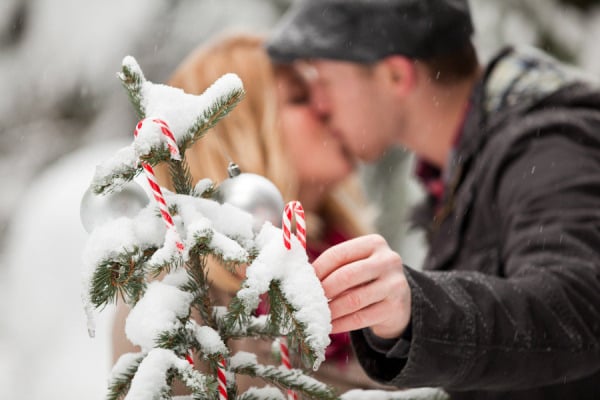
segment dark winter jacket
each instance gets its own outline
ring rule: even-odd
[[[412,293],[412,315],[410,336],[393,342],[378,340],[367,330],[353,332],[353,344],[364,368],[375,379],[401,387],[434,386],[446,388],[452,399],[600,399],[600,90],[541,54],[507,50],[491,63],[472,97],[472,104],[449,172],[444,203],[432,220],[430,250],[423,272],[405,268]]]

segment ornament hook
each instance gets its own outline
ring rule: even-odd
[[[240,175],[241,171],[238,165],[232,161],[230,161],[227,169],[229,178],[232,178],[236,176]]]

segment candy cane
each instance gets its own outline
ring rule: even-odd
[[[291,363],[289,357],[289,353],[287,344],[287,340],[284,336],[279,339],[281,358],[282,365],[286,369],[291,369]],[[287,396],[288,400],[297,400],[297,394],[293,390],[287,389]]]
[[[193,358],[193,354],[191,350],[189,350],[187,354],[186,353],[185,358],[192,367],[196,365],[195,364]]]
[[[218,364],[217,374],[218,376],[218,384],[219,396],[219,400],[226,400],[228,399],[226,379],[226,362],[224,358],[221,358]]]
[[[284,208],[282,221],[283,239],[285,248],[291,251],[291,231],[292,219],[295,218],[296,226],[296,230],[295,235],[305,249],[306,249],[306,229],[304,209],[299,201],[290,201]],[[289,352],[287,344],[287,340],[284,336],[279,339],[282,366],[287,369],[291,369],[291,365],[289,357]],[[297,400],[297,394],[292,390],[287,390],[287,396],[288,400]]]
[[[172,230],[175,235],[177,248],[181,251],[184,251],[184,246],[175,228],[172,217],[168,209],[166,202],[159,184],[158,183],[153,168],[149,163],[141,162],[143,168],[149,184],[152,190],[153,196],[158,204],[160,212],[168,230]],[[138,122],[134,132],[134,136],[137,137],[144,123],[149,121],[158,125],[167,139],[167,142],[172,159],[180,159],[180,154],[173,134],[165,121],[158,119],[152,119],[146,118]]]
[[[181,158],[178,146],[174,136],[167,123],[161,119],[155,118],[150,120],[160,126],[161,130],[167,141],[167,145],[171,154],[171,158],[178,160],[182,159]],[[144,121],[143,119],[138,125]]]
[[[292,218],[295,217],[296,225],[296,236],[304,248],[306,248],[306,230],[304,209],[299,201],[292,201],[287,203],[283,212],[282,225],[284,246],[289,250],[291,249],[291,228]]]

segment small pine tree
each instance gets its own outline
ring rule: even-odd
[[[113,368],[109,382],[108,399],[146,400],[172,398],[172,386],[175,380],[183,382],[191,393],[191,399],[284,400],[298,394],[307,399],[423,399],[446,400],[445,393],[432,389],[391,392],[354,390],[337,397],[333,389],[306,374],[304,370],[258,364],[255,354],[244,352],[231,354],[227,344],[230,339],[253,337],[279,340],[283,335],[302,361],[303,367],[317,369],[324,358],[331,328],[331,316],[323,290],[309,262],[301,241],[292,236],[290,246],[284,246],[282,230],[266,221],[258,233],[254,232],[252,215],[227,203],[222,204],[214,200],[216,186],[206,178],[194,185],[185,158],[185,150],[198,140],[242,99],[244,93],[241,81],[233,74],[225,74],[200,96],[186,94],[181,90],[147,81],[134,58],[125,57],[119,76],[141,121],[137,124],[134,141],[98,166],[90,187],[96,197],[127,191],[133,179],[143,171],[149,174],[149,183],[155,200],[124,215],[110,215],[96,220],[84,251],[84,301],[90,334],[94,333],[93,312],[120,298],[131,307],[125,328],[127,336],[142,351],[122,355]],[[246,278],[236,296],[227,307],[214,305],[206,269],[208,256],[216,259],[232,272],[241,265],[247,265]],[[161,189],[153,178],[152,166],[167,162],[176,192]],[[261,378],[267,386],[239,393],[235,383],[236,374]],[[268,293],[268,315],[257,317],[253,315],[264,293]],[[192,353],[208,366],[204,374],[194,367]],[[193,312],[200,316],[199,320],[192,318]],[[103,211],[88,208],[87,212]]]
[[[254,355],[246,353],[230,354],[227,344],[229,339],[244,337],[278,338],[286,334],[291,347],[299,353],[306,366],[318,367],[329,342],[329,312],[324,294],[299,242],[292,240],[292,250],[284,248],[280,229],[266,222],[259,234],[252,232],[252,215],[227,204],[221,204],[211,198],[215,188],[211,181],[202,180],[194,187],[184,155],[186,149],[198,140],[243,98],[242,82],[235,75],[227,74],[218,80],[200,96],[189,95],[178,89],[147,81],[134,58],[126,56],[119,76],[140,119],[134,141],[97,168],[90,188],[99,196],[120,190],[143,170],[160,163],[168,163],[175,189],[174,193],[159,189],[165,204],[151,202],[132,217],[122,216],[105,221],[91,232],[85,251],[86,308],[91,319],[93,310],[114,302],[119,297],[132,307],[126,327],[127,337],[142,348],[141,353],[123,355],[112,370],[108,399],[165,399],[171,397],[171,385],[176,378],[187,386],[193,399],[219,399],[219,368],[224,369],[227,380],[226,392],[229,399],[283,399],[280,389],[293,390],[308,398],[327,399],[337,398],[332,389],[310,377],[301,370],[258,364]],[[228,307],[215,307],[209,293],[210,284],[205,268],[208,256],[218,259],[230,271],[241,265],[249,265],[246,279],[240,291]],[[238,393],[233,377],[236,373],[262,378],[270,387]],[[264,291],[269,293],[270,313],[262,317],[252,316]],[[192,364],[191,351],[208,364],[208,373],[200,373]],[[193,310],[201,316],[202,325],[191,317]],[[172,227],[164,225],[165,212],[172,221]],[[171,143],[165,129],[173,135]]]

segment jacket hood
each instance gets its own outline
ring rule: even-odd
[[[528,47],[518,49],[508,48],[501,52],[490,64],[484,76],[484,93],[483,102],[485,113],[490,114],[500,112],[504,109],[518,106],[532,107],[564,89],[579,83],[589,86],[591,91],[596,92],[598,88],[598,83],[593,76],[587,75],[580,70],[559,62],[555,59],[537,49]],[[566,98],[562,100],[568,103],[575,99]]]

